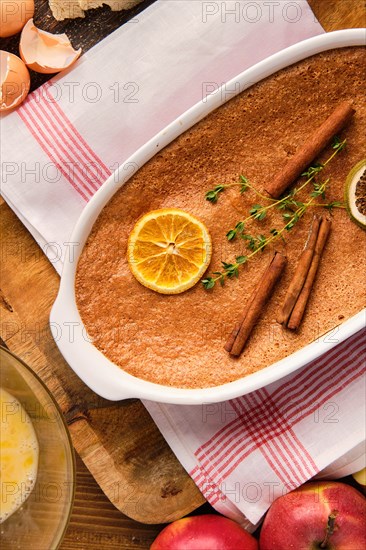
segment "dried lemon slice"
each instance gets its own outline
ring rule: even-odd
[[[187,212],[179,209],[172,208],[152,211],[139,218],[129,237],[128,244],[128,263],[133,274],[140,283],[149,288],[163,294],[175,294],[180,293],[192,287],[199,280],[206,270],[210,262],[212,250],[211,238],[205,225],[199,220]]]
[[[348,175],[346,180],[345,193],[346,206],[349,214],[352,220],[365,230],[366,228],[366,160],[363,160],[355,165]]]
[[[356,480],[355,481],[364,487],[366,487],[366,467],[361,470],[353,474],[352,473],[352,477]]]

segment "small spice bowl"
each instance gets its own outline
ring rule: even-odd
[[[75,477],[75,461],[71,439],[61,411],[52,395],[38,376],[21,360],[4,348],[0,347],[0,386],[2,391],[1,422],[3,427],[12,424],[16,429],[23,430],[24,424],[31,424],[36,440],[38,466],[34,483],[28,495],[23,492],[27,490],[23,481],[1,481],[8,485],[1,487],[2,505],[4,511],[7,499],[17,498],[22,504],[4,520],[4,513],[0,527],[0,547],[4,550],[53,550],[59,547],[68,524],[74,499]],[[4,437],[0,447],[0,463],[4,462],[10,451],[16,453],[19,448],[12,448]],[[16,414],[18,424],[14,421]]]

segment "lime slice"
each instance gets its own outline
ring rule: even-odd
[[[352,475],[355,480],[361,485],[365,487],[366,487],[366,468],[363,468],[362,470],[353,474]]]
[[[362,160],[352,168],[346,179],[345,194],[345,201],[349,215],[354,222],[364,229],[366,229],[366,160]]]

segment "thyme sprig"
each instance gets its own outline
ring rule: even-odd
[[[325,200],[325,190],[319,195],[319,185],[316,181],[315,178],[329,163],[339,152],[343,150],[346,145],[346,138],[341,142],[336,135],[332,146],[333,152],[324,163],[315,163],[300,175],[307,178],[303,184],[292,190],[285,196],[279,200],[269,199],[273,202],[269,205],[263,206],[260,204],[254,204],[249,211],[249,215],[245,219],[241,220],[232,228],[227,232],[226,236],[229,241],[233,240],[238,236],[246,238],[244,232],[247,222],[251,220],[256,220],[261,221],[267,216],[267,212],[272,208],[277,208],[281,210],[294,210],[303,204],[294,197],[312,181],[314,189],[310,196],[318,196]],[[321,205],[331,211],[336,207],[342,207],[342,203],[334,201],[331,203],[325,203]],[[246,179],[246,184],[248,189],[249,181],[243,176],[239,177]],[[259,194],[252,185],[250,188],[255,191],[257,195]],[[260,196],[267,198],[263,195]]]
[[[279,237],[282,236],[285,231],[290,231],[302,217],[311,204],[312,204],[316,197],[312,196],[308,202],[302,203],[296,211],[291,214],[286,212],[283,216],[287,221],[283,227],[279,230],[272,228],[270,231],[271,237],[266,237],[260,234],[256,239],[248,235],[249,247],[252,251],[250,254],[237,256],[234,262],[230,263],[222,261],[223,272],[213,272],[214,277],[208,277],[202,280],[202,284],[206,290],[212,289],[218,281],[223,286],[227,278],[239,277],[239,268],[247,262],[260,251],[264,250],[266,246]],[[325,189],[329,181],[329,179],[323,183],[319,189],[319,192],[323,192]]]
[[[275,202],[275,199],[271,199],[270,197],[264,195],[255,189],[244,175],[239,175],[239,181],[226,184],[219,184],[215,186],[212,190],[207,191],[205,195],[205,199],[214,204],[218,202],[219,196],[222,193],[227,189],[233,187],[239,187],[240,194],[245,193],[249,188],[253,191],[259,196],[264,199],[268,201]]]
[[[250,183],[244,175],[239,175],[239,181],[226,184],[218,184],[213,189],[206,192],[205,197],[210,203],[218,203],[219,195],[229,188],[234,187],[239,187],[240,194],[245,193],[249,188],[258,196],[265,200],[274,203],[279,202],[261,193],[253,186]],[[323,164],[315,163],[305,172],[301,175],[310,177],[314,176],[327,166],[326,165],[333,159],[333,157],[346,146],[346,139],[342,141],[336,135],[332,144],[333,154]]]
[[[238,277],[240,268],[259,252],[264,250],[267,245],[279,238],[284,238],[284,233],[290,231],[298,223],[309,207],[322,207],[327,209],[331,212],[335,207],[345,207],[338,200],[327,203],[313,202],[317,199],[325,199],[325,192],[329,182],[329,178],[323,182],[318,182],[315,178],[331,161],[346,145],[346,139],[341,141],[336,137],[332,146],[333,152],[324,163],[312,165],[301,175],[307,178],[305,182],[290,192],[284,198],[277,200],[271,199],[259,193],[248,181],[244,176],[240,176],[240,182],[219,186],[206,194],[206,198],[212,202],[217,202],[218,194],[222,192],[228,187],[240,185],[240,193],[244,193],[249,188],[266,200],[270,200],[271,204],[264,206],[255,203],[249,210],[249,216],[237,223],[226,235],[227,239],[232,242],[238,235],[246,242],[246,246],[251,252],[247,255],[238,255],[233,262],[222,261],[222,271],[213,272],[211,276],[205,278],[201,281],[205,289],[212,289],[218,281],[223,287],[226,279]],[[275,207],[279,210],[283,211],[282,216],[285,223],[280,229],[273,228],[269,231],[270,235],[266,237],[263,233],[256,236],[245,232],[246,224],[249,220],[261,221],[266,217],[268,210]],[[313,189],[307,202],[298,200],[297,194],[312,182]],[[207,195],[216,191],[215,200],[209,199]]]

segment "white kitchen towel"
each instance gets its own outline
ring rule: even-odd
[[[210,503],[221,512],[244,524],[250,530],[261,518],[275,498],[295,488],[324,470],[327,479],[339,475],[348,474],[358,470],[347,470],[348,463],[352,466],[358,459],[365,460],[365,396],[366,392],[365,367],[366,329],[337,345],[329,352],[295,373],[277,382],[242,397],[225,402],[192,407],[144,402],[147,408],[173,450]],[[245,515],[252,525],[244,521],[241,514]]]
[[[58,76],[31,94],[26,102],[13,113],[3,116],[1,123],[2,194],[35,238],[60,273],[62,268],[62,258],[72,229],[86,202],[112,171],[142,145],[183,112],[228,80],[250,66],[287,46],[323,32],[305,0],[287,1],[258,0],[254,2],[241,1],[159,0],[83,55],[74,67]],[[236,90],[227,90],[228,96]]]
[[[30,231],[60,273],[62,260],[73,226],[86,203],[111,172],[133,152],[189,107],[246,68],[289,45],[323,32],[306,1],[204,2],[200,0],[160,0],[85,54],[72,69],[54,78],[29,96],[25,103],[14,112],[3,117],[1,123],[2,192],[5,199]],[[347,344],[345,363],[335,360],[338,376],[330,373],[331,357],[320,359],[321,381],[314,366],[267,388],[245,397],[215,406],[183,407],[144,403],[179,459],[194,479],[208,500],[220,511],[244,523],[244,514],[253,524],[257,523],[274,496],[301,483],[346,453],[362,444],[362,432],[360,394],[363,390],[358,338]],[[355,378],[348,357],[354,360]],[[298,405],[299,398],[304,407],[303,411]]]

